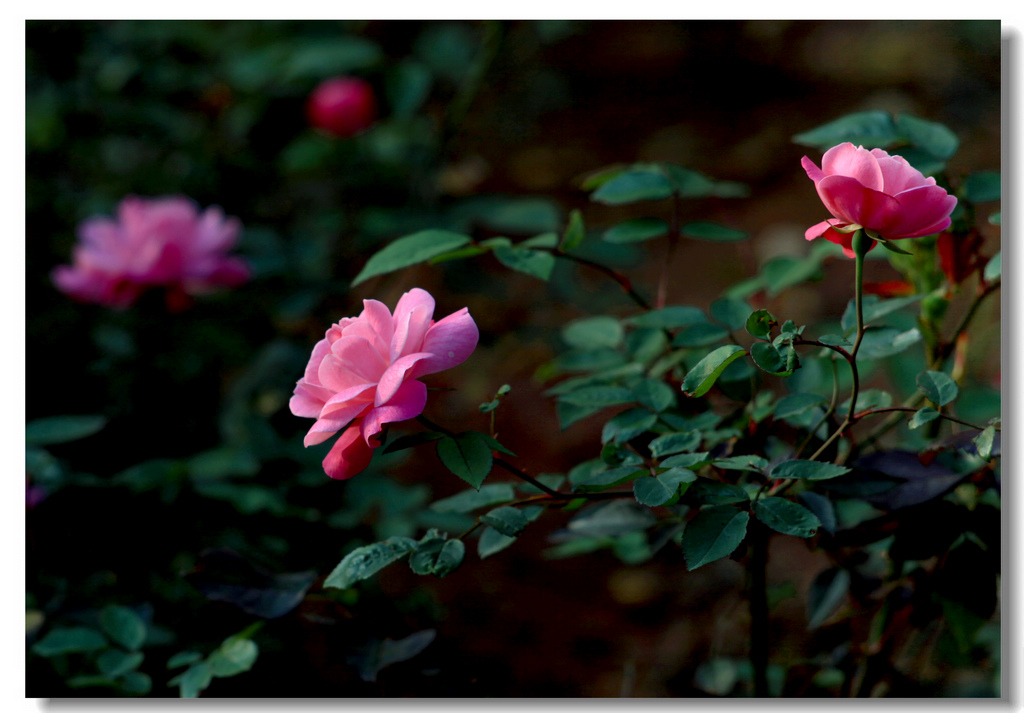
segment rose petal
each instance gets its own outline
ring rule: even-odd
[[[825,173],[808,157],[806,155],[801,158],[801,164],[810,179],[816,183],[825,177]]]
[[[361,383],[376,382],[387,368],[388,363],[369,341],[362,337],[356,336],[349,337],[347,334],[330,346],[333,355],[342,369],[361,379]],[[322,365],[320,373],[322,383],[326,386],[336,388],[323,380],[324,370]],[[335,389],[339,391],[355,383],[347,382]]]
[[[361,472],[368,466],[372,458],[374,447],[366,443],[360,436],[360,430],[357,424],[353,424],[337,440],[323,461],[324,471],[332,478],[342,480],[348,479]]]
[[[433,324],[424,337],[422,351],[430,353],[430,357],[417,363],[405,378],[414,379],[454,367],[466,360],[476,347],[479,339],[479,330],[466,307]]]
[[[421,414],[426,404],[427,394],[426,386],[420,381],[405,381],[399,388],[387,404],[371,409],[362,420],[362,435],[368,444],[371,438],[379,433],[383,424],[411,419]]]
[[[425,352],[420,352],[402,357],[389,366],[382,376],[378,384],[374,400],[375,407],[379,407],[387,402],[393,397],[407,377],[407,372],[418,362],[433,356]]]
[[[886,237],[917,237],[934,233],[948,227],[948,223],[937,228],[932,227],[944,222],[953,211],[957,203],[956,197],[948,194],[940,186],[926,185],[900,193],[895,197],[901,208],[901,219],[897,225],[892,227],[889,233],[882,233]]]
[[[865,187],[877,191],[881,191],[883,187],[883,176],[876,157],[868,150],[861,147],[854,147],[852,143],[847,142],[833,147],[824,153],[822,160],[822,170],[826,176],[842,176],[852,178]]]
[[[826,177],[816,185],[819,195],[831,213],[845,222],[855,224],[878,231],[883,236],[891,234],[891,226],[899,224],[902,216],[901,204],[892,197],[866,187],[853,178],[845,176],[832,175]]]

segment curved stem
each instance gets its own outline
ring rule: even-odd
[[[652,309],[650,304],[640,295],[635,291],[629,278],[614,269],[579,256],[571,254],[556,248],[550,251],[554,256],[566,259],[599,271],[606,275],[618,283],[621,288],[641,309],[648,311]]]
[[[918,409],[907,407],[886,407],[884,408],[867,409],[855,415],[857,419],[876,414],[895,412],[902,413],[906,412],[915,413]],[[986,427],[974,424],[948,415],[943,413],[939,413],[938,418],[946,420],[966,426],[976,430],[982,430]]]

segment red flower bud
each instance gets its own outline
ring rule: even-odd
[[[325,81],[318,85],[310,95],[306,107],[307,117],[311,125],[316,128],[338,137],[351,137],[371,126],[377,117],[377,102],[371,85],[363,79],[352,77],[337,77]]]

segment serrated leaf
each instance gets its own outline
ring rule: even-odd
[[[397,561],[416,549],[417,541],[407,537],[394,536],[384,541],[357,548],[344,557],[322,584],[326,588],[348,588],[358,581],[368,578],[387,566]]]
[[[823,397],[817,394],[805,393],[794,393],[781,398],[777,403],[774,410],[774,417],[776,420],[790,418],[805,413],[814,408],[825,404],[828,401]]]
[[[107,640],[98,632],[86,627],[68,627],[66,628],[55,628],[51,630],[39,641],[32,646],[32,651],[38,655],[45,657],[50,657],[63,654],[94,651],[108,646]]]
[[[760,456],[750,455],[741,455],[722,458],[716,458],[711,462],[718,468],[728,470],[737,470],[755,472],[762,472],[768,465],[768,460]]]
[[[765,342],[754,342],[750,348],[750,355],[756,366],[767,373],[778,376],[788,376],[793,373],[793,369],[787,369],[787,361],[776,347],[772,344]]]
[[[645,476],[634,481],[634,496],[640,504],[653,507],[673,504],[678,499],[681,484],[694,482],[697,478],[691,471],[681,468],[674,468],[654,477],[650,476]]]
[[[908,423],[909,429],[913,430],[940,417],[941,413],[930,407],[924,407],[915,412],[913,416]]]
[[[622,344],[624,336],[624,330],[619,320],[608,316],[596,316],[574,320],[565,325],[561,331],[562,340],[570,346],[580,349],[591,350],[602,348],[618,348]]]
[[[749,518],[749,514],[728,505],[706,508],[688,523],[683,533],[682,547],[687,563],[687,569],[691,571],[706,564],[730,555],[744,539]]]
[[[747,318],[745,324],[746,331],[753,336],[760,339],[767,338],[771,330],[778,322],[768,310],[760,309],[751,313]]]
[[[561,250],[568,252],[579,246],[583,241],[585,237],[585,227],[581,212],[577,209],[573,209],[570,213],[568,223],[559,246]]]
[[[618,224],[606,231],[602,237],[605,242],[617,244],[641,242],[664,236],[668,231],[668,225],[664,220],[657,218],[635,218]]]
[[[706,356],[686,374],[682,386],[682,390],[692,397],[699,397],[707,393],[721,374],[730,364],[746,354],[747,352],[737,345],[725,345],[714,350]]]
[[[480,521],[507,536],[512,537],[518,536],[525,527],[527,523],[525,515],[517,508],[509,506],[505,506],[494,509],[485,515],[481,516]]]
[[[509,268],[546,281],[550,279],[551,274],[557,259],[548,251],[516,247],[498,246],[493,251],[494,256],[504,265]]]
[[[700,445],[702,438],[700,431],[693,430],[685,432],[663,434],[654,439],[648,446],[653,457],[659,459],[664,456],[692,450]]]
[[[997,252],[986,264],[983,273],[983,278],[987,283],[991,283],[1001,278],[1001,252]]]
[[[722,340],[728,336],[729,331],[722,326],[708,322],[701,322],[684,327],[673,339],[672,345],[684,348],[695,348],[709,346]]]
[[[103,630],[111,640],[130,650],[135,650],[142,646],[146,635],[146,625],[140,616],[130,608],[122,606],[106,606],[100,614],[100,620]]]
[[[493,456],[490,445],[482,434],[470,431],[452,437],[446,436],[438,441],[436,451],[441,461],[451,472],[478,489],[489,474],[493,463]]]
[[[429,431],[402,436],[392,441],[384,448],[383,453],[390,453],[411,448],[438,440],[444,437],[444,433]]]
[[[686,453],[670,456],[661,461],[659,467],[672,467],[691,468],[694,466],[701,465],[710,462],[710,457],[709,453],[700,452],[696,453]]]
[[[657,309],[632,317],[628,321],[633,325],[639,327],[649,327],[661,329],[672,329],[700,322],[705,322],[706,318],[703,312],[697,307],[686,305],[674,305]]]
[[[783,534],[806,538],[815,535],[821,523],[814,514],[802,506],[784,498],[776,497],[764,497],[756,501],[753,510],[755,515],[759,520],[772,529]]]
[[[74,441],[90,436],[100,431],[105,426],[107,419],[100,415],[68,415],[35,419],[27,424],[25,430],[26,444],[32,446],[39,446],[56,444]]]
[[[397,239],[373,255],[351,283],[353,287],[373,277],[388,273],[426,261],[434,257],[461,247],[471,242],[469,237],[448,231],[440,230],[425,230]]]
[[[768,476],[773,479],[789,479],[820,480],[831,479],[850,472],[850,468],[829,463],[805,460],[790,460],[774,465]]]
[[[618,414],[607,422],[602,430],[601,443],[607,443],[612,440],[616,443],[624,443],[645,432],[655,425],[658,419],[658,415],[642,408],[634,408]]]
[[[661,172],[653,170],[642,170],[632,169],[620,173],[609,180],[601,184],[591,196],[591,200],[608,205],[620,205],[649,200],[659,200],[667,198],[672,195],[673,188],[670,182]]]
[[[721,505],[739,503],[745,504],[749,503],[750,498],[746,491],[738,485],[716,481],[705,478],[699,478],[692,483],[687,491],[687,501],[699,506],[708,505]]]
[[[847,570],[837,567],[833,567],[820,573],[812,583],[808,596],[807,604],[808,620],[808,630],[814,630],[821,626],[836,610],[845,598],[849,589],[850,575]]]
[[[919,389],[924,392],[928,399],[933,402],[936,406],[941,407],[951,402],[957,398],[959,391],[957,384],[946,374],[939,371],[928,370],[917,374],[916,383]]]
[[[715,223],[700,221],[686,223],[680,229],[681,234],[688,238],[714,242],[735,242],[749,239],[749,233]]]

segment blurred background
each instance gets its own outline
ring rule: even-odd
[[[563,348],[558,331],[567,320],[592,314],[631,315],[637,310],[612,281],[561,262],[548,284],[505,269],[490,256],[405,270],[348,288],[368,257],[388,241],[423,228],[442,227],[482,237],[561,231],[570,209],[580,209],[588,227],[604,227],[633,214],[590,202],[581,182],[609,164],[665,160],[750,187],[748,198],[688,202],[685,220],[712,220],[750,233],[750,241],[724,244],[685,242],[672,257],[667,303],[707,304],[774,256],[807,254],[803,230],[826,217],[799,160],[821,154],[793,143],[791,136],[857,110],[905,111],[952,128],[961,144],[947,171],[951,177],[1000,166],[1000,24],[987,21],[687,21],[337,22],[35,21],[27,23],[27,420],[74,414],[102,415],[102,427],[81,440],[29,445],[29,482],[42,489],[27,511],[29,644],[55,623],[89,623],[109,604],[131,607],[145,622],[149,695],[177,695],[164,662],[180,650],[206,651],[260,619],[256,673],[214,680],[204,695],[338,697],[407,696],[688,696],[729,694],[740,673],[699,669],[708,659],[744,659],[748,645],[742,567],[728,559],[689,573],[678,549],[629,565],[607,550],[565,560],[544,555],[565,516],[548,514],[510,549],[437,580],[394,566],[355,591],[323,590],[318,582],[356,544],[460,523],[416,520],[421,505],[464,489],[427,448],[385,456],[351,482],[332,482],[319,467],[327,447],[301,448],[308,422],[287,412],[290,393],[323,330],[373,297],[391,306],[412,286],[436,296],[440,316],[467,305],[481,330],[481,347],[463,367],[433,377],[431,385],[458,389],[432,395],[426,415],[454,430],[486,428],[478,409],[504,382],[513,386],[496,415],[500,437],[529,472],[564,472],[599,450],[600,423],[579,422],[563,432],[535,374]],[[254,279],[237,290],[202,298],[188,311],[169,315],[158,293],[121,312],[73,302],[54,288],[49,271],[69,262],[78,222],[109,213],[128,195],[188,195],[201,206],[218,205],[244,225],[238,251],[253,264]],[[773,661],[795,670],[849,631],[805,632],[804,593],[826,560],[801,545],[773,547],[768,576],[781,596],[773,615]],[[318,83],[340,74],[364,78],[376,92],[380,118],[359,136],[337,138],[311,127],[304,105]],[[852,264],[832,259],[819,282],[776,295],[772,310],[800,323],[838,319],[850,295]],[[971,695],[986,690],[991,663],[969,652],[897,689],[905,695]],[[650,299],[666,256],[660,242],[621,246],[592,239],[583,254],[623,270]],[[91,664],[29,656],[28,696],[112,695],[108,688],[70,686]],[[998,397],[998,327],[979,336],[969,379]],[[422,653],[387,667],[370,662],[375,646],[430,629],[437,637]],[[786,694],[834,695],[827,686],[791,675]],[[868,265],[868,281],[894,280],[899,275],[883,260]],[[998,227],[988,226],[984,254],[998,251]],[[998,326],[998,303],[989,301],[984,320]]]

